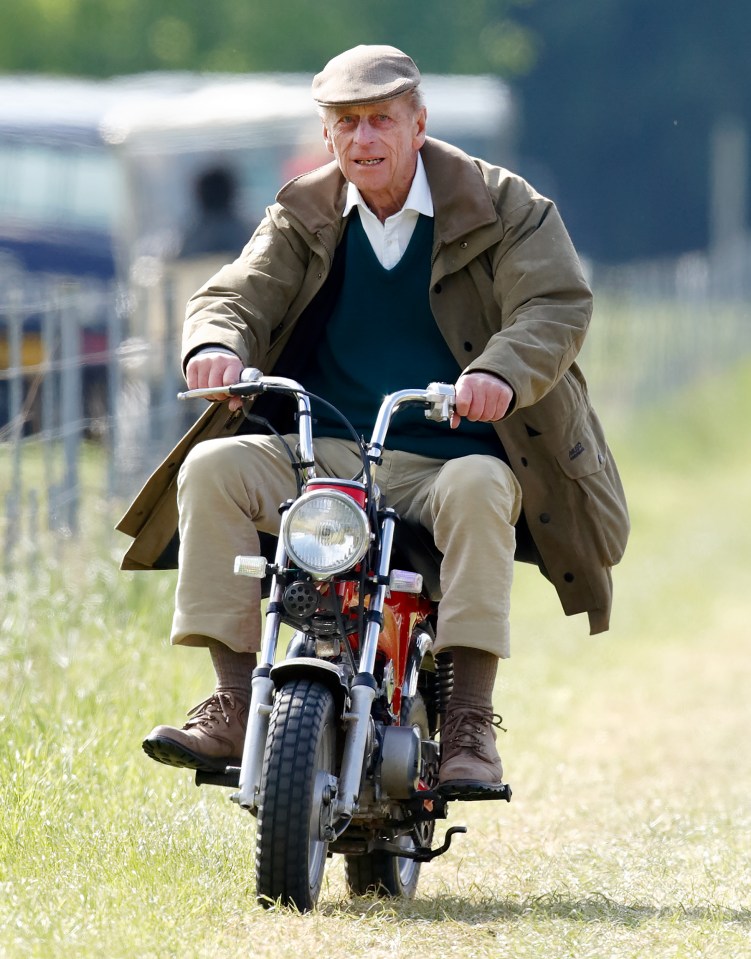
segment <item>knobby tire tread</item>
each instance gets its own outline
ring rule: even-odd
[[[311,680],[302,679],[289,682],[278,693],[271,716],[264,763],[264,789],[259,812],[256,845],[256,871],[257,895],[266,905],[278,900],[287,905],[293,905],[302,910],[312,908],[318,890],[310,891],[308,865],[310,811],[317,770],[316,759],[319,737],[325,733],[326,723],[333,724],[334,716],[333,697],[328,689]]]

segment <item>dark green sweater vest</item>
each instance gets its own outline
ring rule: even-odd
[[[323,335],[301,381],[308,390],[324,398],[344,413],[359,434],[368,440],[383,396],[405,388],[424,388],[432,381],[455,382],[461,371],[439,331],[429,306],[433,220],[421,215],[405,254],[395,267],[389,271],[380,264],[361,225],[359,214],[353,211],[346,232],[346,264],[341,291]],[[503,455],[500,444],[491,424],[463,421],[457,430],[426,420],[422,409],[405,408],[394,416],[386,447],[444,459],[476,453]],[[321,406],[313,401],[314,435],[349,437],[347,430]]]

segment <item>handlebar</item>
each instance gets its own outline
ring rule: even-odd
[[[312,464],[314,459],[313,450],[310,399],[303,386],[294,380],[282,377],[267,376],[255,368],[244,368],[238,382],[227,386],[195,389],[178,393],[178,399],[208,398],[223,394],[227,396],[251,397],[270,391],[288,393],[297,400],[300,443],[300,456],[303,463]],[[384,397],[379,410],[367,450],[368,459],[374,464],[381,455],[391,420],[398,409],[405,404],[416,403],[424,405],[426,418],[438,422],[449,421],[455,409],[455,390],[452,384],[433,382],[425,389],[408,389],[395,392]]]
[[[244,368],[240,375],[240,379],[238,383],[217,387],[198,388],[177,393],[178,400],[186,400],[198,398],[208,398],[223,394],[227,396],[253,396],[265,391],[273,384],[281,388],[297,387],[299,391],[304,391],[300,385],[291,380],[279,377],[264,377],[261,371],[255,368]]]

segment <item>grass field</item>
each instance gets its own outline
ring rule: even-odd
[[[347,898],[340,861],[332,860],[318,911],[306,916],[263,910],[254,902],[253,862],[254,822],[228,801],[228,791],[196,789],[189,774],[155,765],[142,754],[139,741],[155,722],[176,721],[212,687],[208,663],[201,651],[168,649],[166,641],[172,602],[173,574],[122,574],[116,568],[123,542],[96,547],[70,541],[59,547],[62,569],[19,570],[6,579],[0,625],[0,678],[3,690],[0,759],[0,957],[129,958],[368,956],[528,957],[594,959],[751,956],[751,577],[751,369],[748,365],[619,425],[612,438],[630,498],[634,531],[626,561],[615,571],[616,603],[612,631],[589,638],[583,619],[565,620],[550,587],[529,568],[520,568],[514,594],[514,656],[501,670],[495,698],[508,730],[500,744],[514,798],[511,804],[454,805],[448,825],[468,824],[449,854],[424,868],[417,899],[406,903]]]

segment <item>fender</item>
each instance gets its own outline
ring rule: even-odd
[[[326,661],[312,657],[298,657],[280,662],[271,668],[270,676],[277,690],[288,681],[301,678],[314,679],[330,689],[334,697],[337,711],[340,715],[344,710],[349,693],[341,671],[333,664]]]

